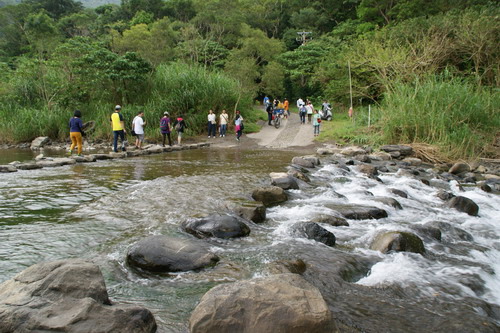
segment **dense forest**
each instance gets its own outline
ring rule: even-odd
[[[16,4],[6,0],[0,2],[0,142],[26,141],[41,134],[64,139],[67,135],[66,122],[74,109],[82,109],[85,120],[94,120],[101,124],[93,134],[97,138],[110,136],[107,120],[114,104],[123,104],[125,116],[130,117],[139,110],[146,110],[146,119],[155,122],[163,111],[188,115],[192,135],[198,133],[205,123],[207,110],[238,109],[249,113],[256,100],[261,100],[265,94],[293,101],[299,97],[312,99],[318,105],[324,98],[335,104],[335,112],[343,112],[351,104],[348,66],[352,76],[352,101],[356,110],[371,103],[375,108],[371,131],[383,142],[419,142],[437,145],[451,156],[464,157],[496,154],[491,149],[500,128],[500,98],[498,92],[500,75],[500,7],[496,1],[482,0],[168,0],[122,0],[120,4],[108,4],[86,9],[82,3],[71,0],[26,0]],[[155,137],[156,129],[150,128],[148,135]]]

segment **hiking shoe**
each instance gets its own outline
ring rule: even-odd
[[[124,147],[122,147],[122,151],[125,152],[126,152],[126,148]]]

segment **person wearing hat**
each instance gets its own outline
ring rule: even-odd
[[[114,152],[118,152],[117,146],[118,142],[118,138],[120,138],[122,143],[122,151],[126,151],[125,144],[125,136],[126,132],[125,128],[124,121],[122,114],[120,113],[121,109],[121,105],[117,105],[116,104],[114,113],[111,115],[110,120],[113,132],[114,139],[113,144],[113,150]]]
[[[164,112],[164,114],[160,121],[160,129],[163,139],[163,147],[165,147],[166,136],[167,137],[168,137],[169,146],[172,146],[171,137],[170,135],[171,131],[169,114],[168,112]]]
[[[82,137],[83,129],[82,131],[83,124],[81,118],[81,111],[79,110],[75,110],[74,113],[73,117],[71,118],[69,122],[70,134],[70,138],[72,143],[70,147],[69,154],[70,156],[72,153],[76,145],[78,148],[77,152],[79,157],[80,155],[81,157],[82,149]]]

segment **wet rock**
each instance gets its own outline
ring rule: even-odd
[[[55,167],[67,165],[72,165],[76,163],[76,160],[72,158],[55,158],[51,160],[41,160],[36,162],[36,164],[42,167]]]
[[[306,271],[307,267],[305,262],[301,258],[296,260],[282,260],[273,262],[270,264],[269,271],[273,274],[284,274],[289,273],[298,274],[302,274]]]
[[[482,191],[483,189],[483,191],[488,193],[492,192],[492,188],[485,182],[482,182],[479,186]]]
[[[360,147],[355,146],[351,146],[341,150],[341,154],[347,156],[366,155],[367,153],[368,152],[364,149]]]
[[[4,173],[15,172],[17,171],[17,168],[13,165],[0,165],[0,173]]]
[[[291,169],[286,173],[290,176],[296,178],[305,182],[310,182],[310,178],[303,173],[295,169]]]
[[[436,240],[441,241],[442,238],[442,234],[440,229],[427,224],[425,225],[414,225],[411,227],[419,233],[429,238],[435,239]]]
[[[319,159],[316,156],[312,155],[305,155],[307,156],[302,156],[302,158],[309,161],[315,166],[317,166],[321,164]]]
[[[366,155],[358,155],[352,158],[360,162],[367,163],[371,163],[371,159]]]
[[[189,328],[191,333],[258,332],[281,332],[294,333],[313,332],[318,333],[334,331],[331,320],[331,314],[319,290],[310,284],[298,274],[279,274],[267,277],[219,285],[213,288],[204,295],[192,314],[189,321]]]
[[[442,190],[442,189],[438,191],[436,195],[437,197],[444,201],[447,201],[455,197],[456,196],[453,193]]]
[[[332,226],[349,226],[349,224],[346,219],[339,214],[339,215],[322,214],[320,215],[314,216],[310,221],[310,222],[317,223],[323,223],[328,224]]]
[[[213,237],[225,239],[247,236],[250,232],[250,228],[239,218],[234,216],[214,214],[204,218],[195,219],[191,219],[182,224],[185,231],[199,238],[204,238]]]
[[[388,167],[383,165],[378,167],[377,166],[377,170],[380,172],[387,173],[391,171],[387,168]]]
[[[38,137],[32,141],[30,147],[31,150],[38,150],[50,143],[50,141],[49,137]]]
[[[411,233],[405,232],[388,232],[377,235],[370,247],[373,250],[379,251],[383,253],[386,253],[390,251],[394,251],[399,252],[403,251],[423,254],[425,250],[423,242],[419,237]]]
[[[473,241],[473,236],[469,233],[462,229],[454,226],[449,223],[445,222],[437,221],[432,221],[434,222],[429,222],[425,224],[424,223],[424,227],[431,227],[439,229],[443,235],[444,234],[447,238],[456,239],[467,241]]]
[[[477,216],[478,214],[479,208],[477,204],[475,202],[468,198],[460,196],[459,196],[452,198],[448,203],[448,207],[453,208],[461,212],[467,213],[469,215],[473,216]]]
[[[132,246],[127,255],[127,261],[129,265],[153,272],[177,272],[195,270],[215,265],[219,260],[218,256],[209,252],[205,243],[198,241],[181,239],[165,236],[151,236],[138,242]]]
[[[408,163],[408,165],[413,166],[420,166],[422,164],[422,160],[418,158],[415,158],[407,157],[403,159],[403,162]]]
[[[470,171],[470,167],[468,164],[459,162],[457,163],[456,163],[450,168],[448,172],[452,174],[459,174],[463,172],[468,172]]]
[[[293,177],[291,177],[286,173],[270,173],[271,181],[272,186],[276,186],[280,187],[285,190],[292,189],[299,189],[299,187],[296,181]]]
[[[262,202],[265,206],[269,206],[281,203],[287,201],[288,199],[287,195],[282,188],[275,186],[270,186],[268,187],[263,187],[255,189],[252,194],[252,197],[254,200]]]
[[[379,148],[382,150],[392,155],[390,156],[393,156],[392,152],[393,153],[399,153],[399,156],[408,156],[412,154],[413,150],[411,146],[401,145],[385,145]]]
[[[340,213],[344,217],[348,219],[360,220],[367,219],[379,219],[384,218],[389,216],[386,211],[382,209],[374,207],[368,206],[357,206],[347,205],[343,206],[339,205],[328,205],[328,207]]]
[[[373,197],[375,198],[371,198],[376,201],[392,207],[399,210],[403,209],[401,205],[396,199],[388,197]]]
[[[15,164],[15,167],[20,170],[30,170],[39,169],[43,168],[43,166],[36,163],[30,162],[26,163],[23,163]]]
[[[114,157],[109,154],[93,154],[93,155],[96,159],[97,160],[107,160],[114,159],[112,158]]]
[[[292,160],[292,164],[299,165],[297,166],[308,168],[314,168],[314,163],[311,161],[302,157],[294,157]]]
[[[95,156],[93,155],[85,155],[81,156],[72,156],[71,158],[75,160],[78,163],[86,163],[95,162],[96,160]]]
[[[110,152],[109,155],[111,158],[116,159],[126,158],[127,156],[127,152]]]
[[[365,174],[370,176],[374,176],[378,175],[378,172],[376,167],[372,165],[363,164],[358,166],[358,171]]]
[[[106,289],[104,279],[97,265],[78,259],[72,259],[37,264],[28,268],[10,280],[0,284],[0,332],[73,332],[77,333],[92,332],[108,332],[147,333],[156,331],[156,322],[151,312],[144,308],[132,305],[111,304]]]
[[[335,246],[336,239],[333,233],[330,232],[316,223],[306,222],[302,222],[294,225],[293,230],[294,234],[299,236],[317,241],[323,243],[328,246]]]
[[[389,191],[394,194],[401,197],[405,198],[409,198],[408,197],[407,193],[403,191],[398,189],[390,188]]]
[[[428,186],[430,186],[430,181],[428,179],[422,178],[419,180],[424,184]]]
[[[252,221],[255,223],[261,223],[265,221],[266,217],[266,207],[260,202],[248,202],[234,208],[233,210],[236,215],[244,219]]]

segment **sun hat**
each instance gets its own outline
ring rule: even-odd
[[[169,115],[169,113],[168,112],[164,112],[164,115]]]
[[[121,106],[120,105],[116,105],[115,108],[115,110],[120,110],[121,108]]]

